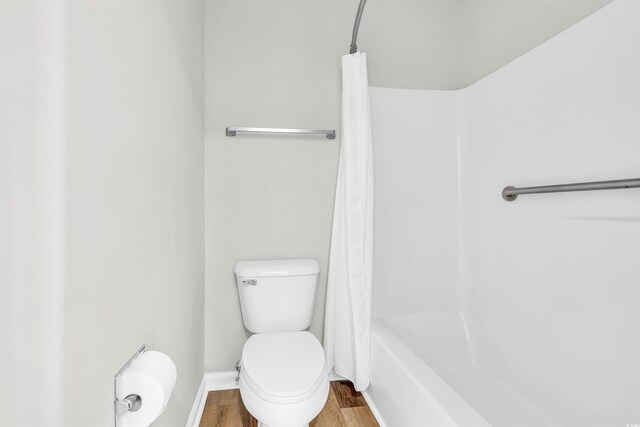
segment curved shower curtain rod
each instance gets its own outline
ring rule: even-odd
[[[356,44],[359,27],[362,15],[366,2],[366,0],[360,0],[359,6],[357,12],[356,18],[354,24],[351,43],[350,48],[350,54],[356,53],[358,49]]]

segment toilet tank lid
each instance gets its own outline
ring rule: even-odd
[[[273,260],[251,261],[242,261],[237,263],[234,270],[236,275],[242,277],[273,277],[296,276],[319,274],[319,265],[317,261],[312,259],[294,259],[292,260]]]

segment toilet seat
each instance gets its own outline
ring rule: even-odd
[[[323,349],[318,340],[310,333],[306,331],[286,332],[255,334],[249,338],[243,349],[241,374],[247,387],[258,397],[268,402],[276,404],[291,404],[301,402],[313,397],[328,379]]]
[[[327,400],[329,392],[329,378],[325,363],[324,352],[318,340],[311,333],[304,331],[292,332],[263,333],[250,336],[243,349],[239,382],[240,393],[245,407],[259,422],[259,426],[282,427],[306,427],[310,421],[320,413]]]

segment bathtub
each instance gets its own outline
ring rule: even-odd
[[[560,425],[547,411],[476,363],[464,314],[459,312],[448,312],[377,317],[372,320],[371,343],[371,381],[367,394],[377,409],[378,415],[386,427],[460,427],[464,426],[483,427],[550,427]]]

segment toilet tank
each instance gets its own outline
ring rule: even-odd
[[[317,261],[309,259],[291,260],[243,261],[236,264],[235,270],[244,326],[253,333],[260,333],[294,331],[301,331],[306,329],[310,326],[313,315],[319,265]]]

